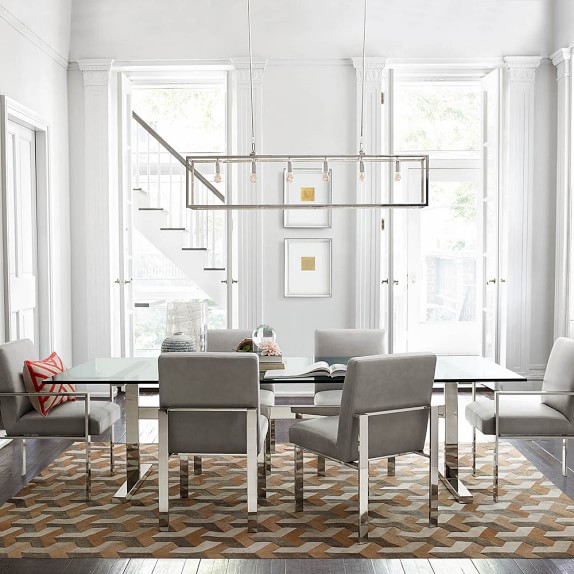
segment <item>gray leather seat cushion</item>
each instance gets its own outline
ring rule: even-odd
[[[47,436],[83,436],[84,430],[84,413],[85,405],[84,401],[79,400],[59,405],[50,411],[49,415],[45,417],[33,409],[25,414],[10,428],[10,434],[15,436],[22,435]],[[120,419],[121,413],[120,407],[116,404],[108,401],[100,401],[92,400],[90,404],[89,431],[90,435],[98,435],[108,430],[111,425]]]
[[[290,427],[289,432],[289,441],[304,448],[335,458],[337,458],[337,440],[339,417],[335,416],[328,416],[320,418],[301,421]]]
[[[524,398],[507,398],[501,397],[499,404],[499,432],[503,435],[551,435],[570,434],[574,431],[567,418],[556,410],[540,402],[537,397],[532,400]],[[495,435],[495,402],[491,400],[481,400],[468,404],[465,410],[466,420],[485,435]]]

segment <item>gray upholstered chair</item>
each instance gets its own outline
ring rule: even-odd
[[[574,437],[574,339],[557,338],[550,354],[541,391],[507,390],[494,391],[494,400],[485,400],[475,401],[467,405],[465,412],[466,419],[473,427],[472,455],[473,459],[473,475],[476,470],[476,429],[486,435],[495,436],[493,468],[493,500],[498,500],[499,438],[530,440],[540,438],[561,438],[563,446],[562,453],[562,474],[567,477],[567,439]],[[540,400],[531,400],[538,396]]]
[[[366,538],[368,534],[368,486],[369,460],[391,457],[414,452],[422,455],[430,413],[429,523],[436,525],[438,521],[438,407],[430,407],[436,361],[436,356],[431,354],[406,354],[399,355],[353,358],[349,360],[339,415],[306,420],[294,424],[289,431],[289,439],[295,446],[295,511],[303,511],[303,451],[309,451],[358,470],[359,538]]]
[[[171,454],[180,454],[180,496],[186,498],[189,492],[187,455],[247,455],[247,502],[249,531],[257,531],[257,497],[265,498],[265,478],[264,443],[268,428],[268,419],[260,414],[258,358],[250,353],[173,353],[159,355],[160,401],[159,422],[159,530],[167,530],[169,526],[169,486],[168,459]]]
[[[103,401],[90,401],[90,393],[74,393],[79,400],[62,404],[52,409],[47,417],[35,411],[28,397],[39,394],[26,392],[23,379],[24,360],[37,360],[37,353],[31,340],[19,340],[0,345],[0,408],[7,438],[22,439],[22,475],[26,475],[26,439],[31,438],[38,439],[62,438],[79,439],[86,442],[86,500],[91,500],[91,482],[90,443],[92,435],[100,435],[110,431],[110,465],[112,475],[114,471],[113,449],[114,445],[113,424],[120,419],[121,413],[120,407],[113,402]]]
[[[386,344],[385,331],[381,329],[326,329],[314,331],[314,360],[319,361],[323,360],[331,363],[342,358],[359,357],[371,355],[380,355],[386,353]],[[327,383],[317,382],[314,386],[314,408],[295,407],[290,410],[295,413],[297,418],[302,418],[304,414],[323,416],[333,416],[338,414],[341,402],[343,383]],[[318,476],[324,476],[325,470],[325,459],[318,456],[317,467]],[[394,475],[394,460],[389,458],[389,474]]]
[[[244,339],[252,337],[252,331],[245,329],[212,329],[207,331],[207,352],[233,352],[240,342]],[[272,384],[261,384],[260,389],[261,413],[269,419],[269,431],[267,437],[267,441],[266,450],[268,455],[275,451],[275,420],[271,419],[271,407],[275,405],[275,386]],[[194,461],[194,471],[197,475],[201,473],[201,462],[197,457]]]

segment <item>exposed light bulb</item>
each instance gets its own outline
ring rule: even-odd
[[[256,165],[255,161],[252,161],[251,166],[251,170],[250,179],[251,183],[255,184],[257,181],[256,169]]]
[[[293,181],[293,171],[292,164],[291,160],[288,160],[287,165],[287,171],[286,180],[288,183],[292,183]]]
[[[328,163],[326,159],[325,159],[323,163],[322,181],[325,182],[329,182],[330,180]]]
[[[359,180],[362,184],[365,180],[365,168],[363,160],[361,159],[359,162]]]
[[[220,163],[219,159],[216,160],[215,171],[214,182],[217,183],[221,183],[222,180]]]
[[[402,178],[401,171],[400,162],[398,161],[395,162],[395,166],[394,181],[396,182],[400,182]]]

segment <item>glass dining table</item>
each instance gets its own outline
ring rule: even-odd
[[[104,358],[90,360],[53,377],[55,381],[79,384],[105,384],[124,387],[126,396],[125,408],[126,424],[126,481],[117,492],[114,498],[121,501],[130,500],[152,466],[141,462],[139,438],[139,418],[157,418],[157,407],[140,406],[139,395],[140,387],[159,383],[157,358]],[[434,382],[444,384],[444,405],[441,409],[445,424],[444,464],[441,475],[442,481],[458,502],[472,502],[472,496],[459,476],[458,401],[458,386],[488,383],[525,382],[525,378],[488,359],[479,356],[459,355],[438,355]],[[313,382],[341,382],[342,378],[312,377],[291,377],[268,371],[261,378],[262,383],[287,383],[295,385]],[[313,362],[312,357],[284,357],[285,370],[295,372],[303,370]],[[333,363],[345,362],[346,358],[336,357],[329,361]]]

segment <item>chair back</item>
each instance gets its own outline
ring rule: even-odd
[[[0,392],[26,392],[23,377],[24,360],[37,360],[38,356],[32,341],[24,339],[10,342],[0,345]],[[0,397],[0,407],[2,423],[9,435],[12,426],[27,412],[33,409],[31,402],[27,397]]]
[[[212,329],[207,331],[207,352],[230,352],[234,351],[242,340],[248,338],[252,338],[252,331],[245,329]]]
[[[386,353],[386,344],[385,331],[381,329],[327,329],[325,330],[316,330],[314,337],[314,355],[315,361],[325,360],[329,362],[338,357],[360,357],[370,355],[381,355]],[[315,383],[315,392],[339,389],[343,388],[343,383]]]
[[[337,439],[337,450],[341,460],[347,462],[356,460],[359,420],[355,415],[373,412],[423,406],[430,406],[436,363],[436,355],[419,353],[352,358],[349,362],[342,396]],[[369,459],[423,450],[429,414],[429,409],[416,411],[370,417],[369,422]]]
[[[160,408],[256,408],[259,416],[259,376],[257,355],[250,353],[207,353],[166,353],[159,356],[159,390]],[[169,415],[168,447],[171,453],[216,454],[246,453],[246,415],[242,412],[174,412]],[[259,441],[259,419],[257,415],[258,445]]]
[[[574,392],[574,340],[562,337],[556,340],[551,351],[543,381],[542,388],[543,391],[569,391]],[[549,395],[541,397],[541,402],[562,413],[570,422],[574,422],[574,396]]]

